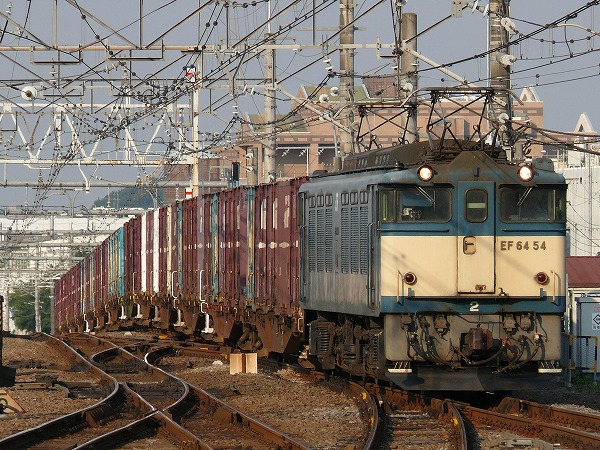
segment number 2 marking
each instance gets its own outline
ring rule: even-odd
[[[470,303],[470,310],[471,312],[475,312],[479,311],[479,303],[474,301]]]

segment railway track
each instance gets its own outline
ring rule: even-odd
[[[433,405],[426,400],[414,401],[418,397],[410,396],[411,401],[391,402],[380,402],[388,406],[389,410],[380,423],[378,415],[378,406],[375,398],[368,394],[364,387],[345,381],[338,381],[338,386],[332,389],[347,390],[346,395],[364,399],[363,419],[365,423],[372,423],[371,432],[364,442],[364,449],[394,448],[421,449],[466,449],[467,438],[461,416],[452,405],[434,401]],[[187,344],[183,346],[173,343],[172,347],[161,349],[149,355],[153,364],[159,364],[161,359],[169,357],[169,364],[162,366],[166,370],[180,373],[185,371],[185,367],[190,367],[198,363],[196,359],[209,355],[216,358],[227,355],[228,351],[221,347],[206,346],[205,344]],[[298,377],[318,383],[335,382],[333,378],[321,373],[295,369]],[[262,369],[274,371],[281,366],[265,360],[260,363]],[[358,442],[348,440],[345,445],[351,447]]]
[[[129,387],[143,398],[157,410],[164,416],[195,438],[200,448],[212,448],[216,446],[231,448],[240,446],[261,449],[283,448],[292,449],[306,449],[306,445],[258,421],[231,407],[218,399],[149,363],[155,361],[166,351],[162,342],[154,345],[155,349],[146,356],[146,361],[141,360],[128,351],[115,346],[91,355],[89,359],[106,372],[116,377],[121,384]],[[129,343],[128,348],[140,351],[140,347],[146,351],[153,346],[146,343]],[[99,345],[92,342],[86,349],[98,349]],[[75,337],[80,344],[83,337]],[[103,346],[115,345],[111,342]]]
[[[469,441],[462,416],[452,401],[436,399],[412,392],[367,383],[364,388],[379,401],[386,413],[384,419],[385,427],[381,433],[374,449],[385,449],[394,448],[426,450],[430,449],[467,450]]]
[[[428,412],[420,411],[397,411],[386,415],[383,420],[385,428],[380,439],[374,449],[379,449],[400,448],[408,450],[419,450],[430,449],[434,450],[453,449],[452,442],[448,439],[449,435],[447,430],[440,421],[432,417]]]
[[[600,448],[600,415],[554,407],[517,399],[510,397],[505,397],[498,406],[492,409],[483,409],[464,404],[457,404],[462,414],[474,425],[482,425],[509,432],[517,435],[541,440],[551,443],[559,443],[567,448],[572,449],[594,450]]]
[[[149,354],[148,358],[153,360],[167,370],[191,382],[192,386],[201,385],[205,394],[201,399],[202,403],[211,401],[212,396],[219,396],[231,406],[242,409],[260,420],[263,424],[267,422],[297,439],[308,439],[307,444],[313,447],[332,448],[370,448],[377,429],[378,419],[377,405],[361,386],[344,380],[330,379],[323,374],[292,369],[288,365],[276,363],[270,360],[259,360],[260,374],[249,374],[232,376],[211,365],[207,365],[207,354],[200,350],[203,346],[186,346],[165,348]],[[361,422],[355,427],[351,426],[354,415],[348,415],[348,403],[356,404],[360,410]],[[346,432],[337,428],[331,428],[336,416],[340,412],[346,412]],[[287,391],[283,396],[272,390],[275,384],[275,389]],[[324,404],[329,417],[320,416]],[[285,376],[293,376],[293,381],[285,383]],[[304,396],[304,403],[296,398],[298,394]],[[328,436],[325,430],[329,431],[332,436]],[[314,433],[306,433],[313,428]],[[215,355],[209,350],[208,355]],[[316,402],[315,396],[321,397]]]
[[[138,400],[129,390],[120,386],[116,379],[100,370],[71,348],[66,346],[60,341],[47,335],[39,335],[39,339],[45,339],[66,361],[70,361],[71,369],[75,371],[88,371],[90,375],[100,379],[105,394],[104,398],[93,406],[62,416],[40,425],[12,435],[0,440],[0,448],[18,449],[23,448],[31,449],[56,448],[74,448],[80,443],[123,426],[141,417],[152,409],[150,405]]]
[[[436,449],[460,449],[465,448],[466,437],[461,418],[457,411],[443,402],[437,402],[432,405],[423,400],[413,401],[416,397],[411,396],[411,401],[385,403],[394,409],[394,413],[386,415],[383,422],[379,423],[377,402],[363,387],[346,381],[337,381],[338,385],[331,388],[335,390],[346,390],[346,395],[360,398],[363,405],[363,415],[365,423],[371,424],[369,436],[363,440],[365,449],[392,448],[399,445],[403,448]],[[124,346],[133,352],[149,352],[145,358],[153,365],[159,365],[161,360],[169,357],[169,363],[163,366],[167,372],[176,372],[198,363],[194,358],[219,358],[228,356],[229,349],[217,346],[189,343],[182,344],[168,339],[158,343],[143,339],[136,342],[123,338],[111,339],[113,343]],[[201,430],[215,429],[215,439],[222,440],[224,435],[231,434],[230,430],[205,422],[204,418],[193,417],[200,411],[186,412],[186,402],[181,401],[178,405],[164,410],[176,423],[181,423],[195,435]],[[252,427],[260,426],[262,434],[271,428],[263,424],[249,425],[248,416],[227,406],[219,414],[230,422]],[[192,385],[190,397],[199,410],[214,409],[215,397]],[[315,372],[298,371],[298,377],[318,383],[336,383],[333,377]],[[259,443],[250,442],[247,437],[240,441],[232,440],[231,444],[254,448],[262,448]],[[267,361],[261,364],[263,369],[274,370],[274,365]],[[351,447],[359,441],[350,439],[343,445]],[[282,448],[289,444],[285,441],[281,441]],[[380,436],[376,436],[380,428],[384,429]],[[453,414],[448,414],[449,409],[454,410]],[[320,445],[314,441],[313,446]]]
[[[54,449],[59,448],[114,448],[124,444],[146,439],[150,435],[156,435],[158,439],[165,440],[177,448],[194,449],[229,448],[243,445],[258,449],[304,449],[308,447],[226,405],[217,399],[205,396],[199,389],[191,388],[182,380],[172,376],[108,342],[97,338],[79,335],[67,338],[72,347],[68,347],[51,337],[46,337],[66,355],[76,361],[76,367],[85,367],[112,382],[113,390],[107,397],[93,407],[66,415],[37,427],[12,435],[0,441],[0,448]]]
[[[171,340],[118,338],[111,341],[87,335],[73,334],[64,337],[69,346],[49,336],[42,337],[66,359],[56,364],[97,378],[105,397],[94,405],[0,440],[0,448],[117,448],[125,445],[129,448],[147,448],[151,442],[153,449],[234,447],[264,449],[301,449],[318,447],[319,441],[307,443],[293,433],[286,433],[269,418],[256,418],[255,412],[231,405],[240,399],[253,400],[246,392],[231,393],[231,389],[212,387],[213,394],[173,374],[197,367],[200,357],[212,361],[228,357],[229,348]],[[368,435],[354,448],[375,449],[403,448],[467,450],[469,441],[477,440],[478,427],[490,427],[499,432],[564,445],[571,449],[600,449],[600,415],[548,406],[508,397],[491,409],[478,408],[464,403],[429,398],[416,394],[372,384],[360,386],[323,374],[299,371],[295,376],[314,383],[335,384],[330,390],[348,391],[343,395],[361,399],[363,423],[370,422]],[[274,368],[261,367],[273,377],[281,376],[274,364],[266,362]],[[463,420],[472,425],[473,436],[467,437]],[[352,438],[338,444],[345,448],[353,445]],[[253,394],[264,381],[256,378],[257,386],[250,389]],[[269,402],[257,396],[254,400],[261,405]],[[296,412],[311,409],[299,404]],[[378,418],[378,404],[385,413]],[[478,448],[487,448],[481,439]]]

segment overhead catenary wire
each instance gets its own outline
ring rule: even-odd
[[[125,122],[121,122],[116,114],[109,115],[105,123],[97,126],[93,115],[84,110],[79,111],[82,115],[80,127],[90,127],[91,138],[82,142],[83,147],[89,145],[100,139],[114,138],[116,142],[123,142],[122,137],[119,133],[125,129],[134,130],[135,124],[143,120],[150,119],[153,114],[178,100],[189,95],[194,86],[188,86],[180,79],[176,77],[170,81],[168,95],[158,99],[140,113],[130,115]],[[127,98],[136,99],[135,91],[150,80],[157,77],[179,65],[187,64],[192,65],[198,63],[198,53],[184,54],[148,75],[144,76],[130,72],[129,84],[121,84],[103,76],[102,67],[103,63],[88,66],[86,71],[74,77],[66,84],[55,89],[60,93],[66,93],[65,87],[92,77],[98,77],[108,83],[115,91],[120,93],[108,107],[122,108]],[[238,54],[227,57],[206,73],[196,84],[210,89],[216,82],[212,79],[219,79],[227,68],[240,66],[261,55],[260,47],[266,40],[257,39],[255,44],[249,46],[243,51]],[[47,179],[49,183],[57,178],[68,162],[75,160],[79,155],[71,154],[68,144],[59,145],[56,141],[55,152],[56,160]],[[178,158],[187,154],[189,150],[181,149],[180,144],[186,140],[186,136],[179,136],[166,143],[167,150],[164,160],[165,174],[174,168],[169,162],[174,158]],[[213,21],[218,19],[224,10],[224,2],[217,6],[216,2],[210,14],[217,14],[211,17],[211,26],[207,27],[202,33],[202,37],[198,41],[198,46],[200,50],[216,32],[216,26],[212,25]],[[291,122],[295,113],[300,112],[311,98],[291,111],[276,118],[271,124],[285,126],[293,126],[297,123]],[[290,23],[277,30],[277,36],[282,38],[290,34],[293,26],[309,19],[311,13],[307,13],[306,17],[298,13],[298,21]],[[236,97],[225,93],[215,104],[212,112],[218,111],[236,101]],[[315,58],[298,71],[290,70],[281,82],[292,80],[320,59],[316,54]],[[222,132],[215,134],[223,136],[242,124],[243,120],[229,121],[224,118]],[[318,116],[312,115],[302,120],[297,124],[304,122],[309,127],[318,120]],[[82,19],[89,27],[92,33],[96,34],[95,26],[86,18]],[[47,109],[57,104],[57,99],[48,102],[42,110]],[[236,45],[252,34],[242,36],[241,32],[236,32],[239,37]],[[44,197],[42,192],[34,203],[43,205]],[[254,33],[267,26],[264,21],[255,27]],[[334,42],[337,32],[327,38],[327,42]],[[208,148],[215,149],[220,142],[209,143]],[[79,108],[77,102],[72,102],[73,109]],[[539,29],[550,30],[547,26],[543,25]],[[79,8],[78,1],[70,2]],[[468,60],[481,58],[480,54]],[[352,23],[352,27],[359,20],[358,18]],[[47,81],[43,77],[39,77],[40,81]],[[294,2],[295,7],[302,2]],[[69,103],[69,99],[65,96],[64,100]],[[562,81],[556,82],[567,82],[564,76]],[[335,4],[328,2],[327,6]],[[119,56],[118,52],[112,56]],[[589,53],[580,53],[584,56]],[[531,36],[532,40],[538,38]],[[452,65],[456,62],[446,63]],[[138,140],[143,143],[143,138]],[[25,36],[26,40],[31,37]],[[173,1],[168,4],[177,3]],[[104,40],[100,43],[104,45]]]

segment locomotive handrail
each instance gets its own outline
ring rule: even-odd
[[[420,229],[408,229],[402,228],[402,232],[417,232],[423,234],[430,233],[434,234],[441,233],[448,233],[452,230],[450,229],[433,229],[429,228],[425,229],[426,228]],[[378,228],[378,231],[383,232],[389,231],[396,232],[396,230],[391,230],[383,228]],[[423,222],[424,227],[426,225],[428,226],[432,223],[428,222]]]
[[[372,309],[375,307],[374,296],[373,289],[374,291],[373,282],[373,274],[374,266],[373,262],[374,244],[375,237],[374,236],[375,222],[368,223],[369,245],[369,269],[367,272],[367,295],[368,307]]]
[[[404,297],[404,287],[405,283],[404,276],[398,269],[397,274],[397,298],[396,302],[401,305],[405,304],[404,303],[403,301]],[[400,290],[400,281],[401,279],[402,289],[400,293]]]
[[[199,275],[199,299],[202,306],[203,301],[202,299],[203,281],[203,275],[205,271],[205,269],[201,269]],[[204,310],[203,312],[201,308],[201,312],[204,313]]]
[[[173,308],[177,308],[176,307],[175,301],[177,297],[174,294],[174,279],[173,275],[177,274],[177,271],[172,271],[171,276],[171,296],[173,299]]]
[[[308,283],[306,275],[302,276],[302,273],[306,273],[306,269],[309,265],[308,259],[306,253],[305,245],[299,245],[298,252],[299,261],[300,267],[300,271],[301,283],[298,283],[299,289],[299,302],[307,302],[306,293],[306,287]],[[308,227],[305,225],[299,225],[299,236],[300,242],[307,242],[307,238],[306,238]]]
[[[518,225],[528,225],[527,229],[521,228],[516,229],[508,228],[504,228],[500,229],[504,232],[515,233],[523,233],[525,230],[529,235],[533,232],[546,232],[550,230],[547,228],[533,228],[529,225],[536,225],[540,222],[523,222]],[[556,232],[566,232],[568,228],[552,228],[551,231]],[[548,223],[546,224],[552,224]]]
[[[553,294],[551,302],[554,304],[558,301],[556,299],[557,297],[557,292],[556,294],[557,288],[557,281],[558,275],[554,270],[553,273]]]

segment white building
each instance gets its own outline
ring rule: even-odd
[[[600,157],[595,153],[600,151],[600,146],[597,142],[598,138],[586,114],[582,113],[580,117],[574,132],[588,135],[577,139],[573,142],[577,147],[586,149],[592,153],[570,150],[562,153],[558,160],[557,171],[564,175],[568,186],[567,200],[568,206],[567,213],[569,236],[569,256],[597,256],[600,252]]]

